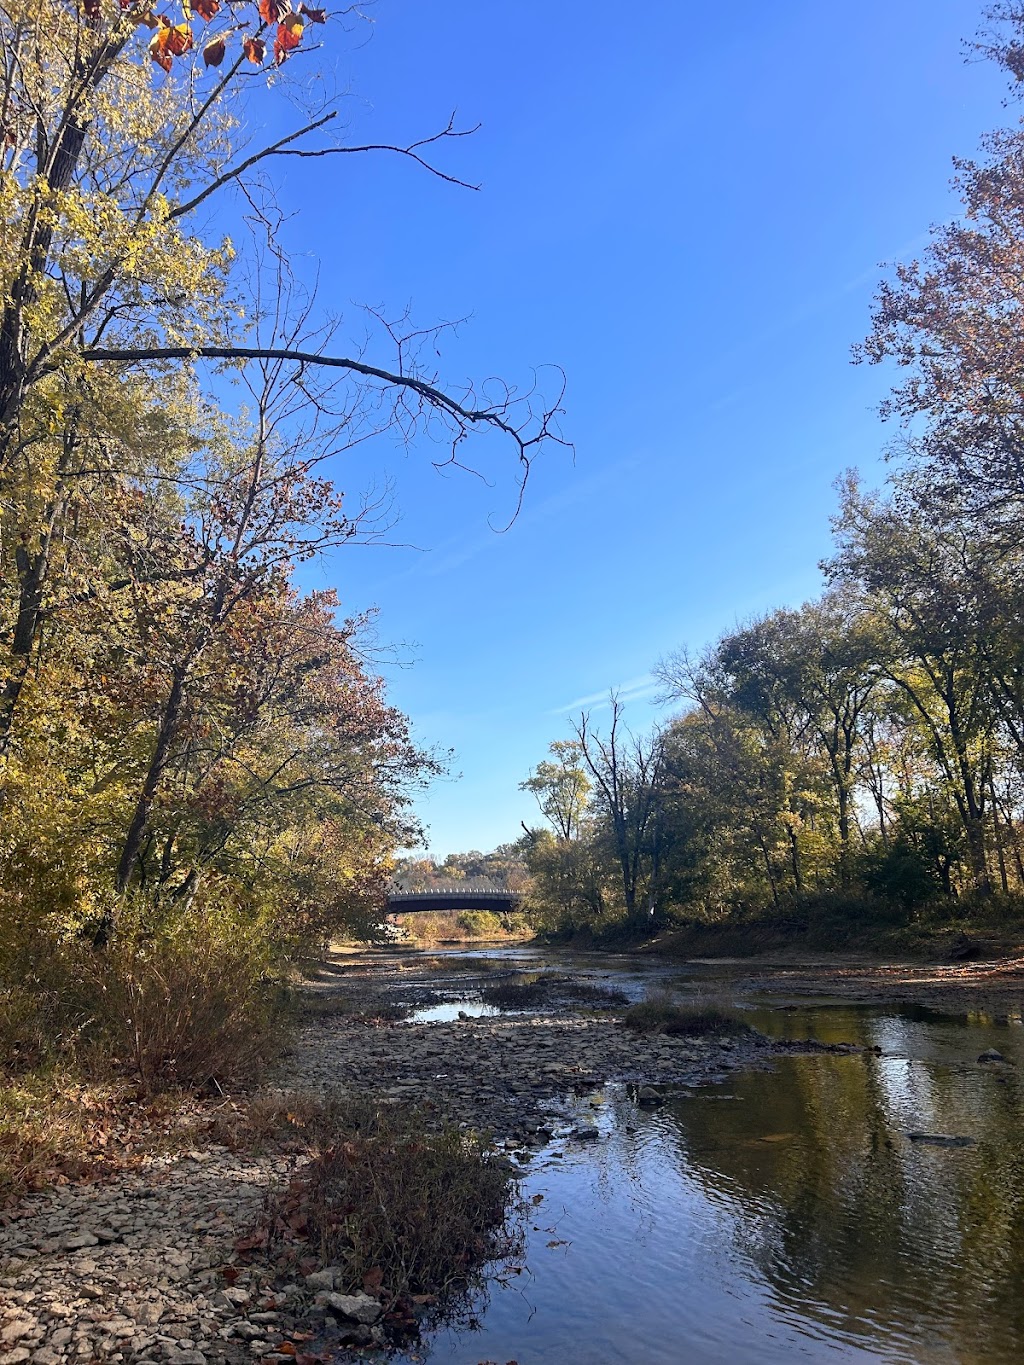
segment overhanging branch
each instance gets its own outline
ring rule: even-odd
[[[429,406],[446,413],[460,424],[490,427],[510,437],[519,447],[521,458],[526,461],[528,448],[538,444],[548,433],[548,413],[534,436],[527,437],[495,408],[470,408],[459,402],[441,389],[417,376],[392,372],[354,358],[331,356],[284,347],[251,347],[233,346],[155,347],[109,348],[87,348],[81,354],[86,361],[128,364],[135,363],[201,359],[231,361],[279,360],[296,364],[337,369],[377,380],[390,387],[412,391]]]

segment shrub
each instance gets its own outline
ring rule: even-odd
[[[481,997],[485,1003],[507,1009],[525,1008],[542,1003],[549,998],[551,991],[550,983],[543,978],[524,977],[483,986]]]
[[[472,937],[498,938],[505,932],[502,920],[495,913],[485,910],[464,910],[459,912],[456,918],[456,926],[465,933]]]
[[[376,1281],[390,1300],[409,1294],[434,1294],[467,1284],[474,1269],[514,1249],[516,1188],[509,1166],[489,1153],[485,1139],[414,1107],[383,1105],[367,1100],[336,1100],[313,1110],[291,1096],[282,1104],[289,1123],[316,1149],[314,1157],[270,1214],[271,1229],[287,1241],[300,1228],[323,1264],[344,1266],[348,1291],[359,1291],[366,1281]]]
[[[266,933],[231,907],[205,904],[154,929],[125,925],[110,949],[89,954],[83,965],[95,1018],[95,1028],[115,1060],[132,1068],[147,1092],[251,1077],[271,1054],[284,1026],[281,985]]]

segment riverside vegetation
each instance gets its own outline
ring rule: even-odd
[[[664,697],[682,708],[672,721],[643,736],[627,732],[616,696],[603,732],[584,714],[524,783],[537,797],[548,827],[532,831],[521,847],[532,877],[531,904],[557,932],[633,936],[675,923],[689,926],[690,947],[790,944],[914,946],[937,928],[1020,930],[1024,903],[1024,377],[1019,340],[1024,294],[1024,132],[1018,123],[986,138],[981,159],[956,163],[962,216],[934,230],[919,260],[900,265],[879,289],[872,328],[856,359],[893,365],[900,374],[883,414],[902,423],[887,489],[866,493],[852,473],[844,477],[825,594],[799,608],[775,610],[724,635],[701,654],[678,648],[656,666]],[[978,47],[1011,75],[1015,95],[1024,74],[1024,8],[1006,3],[988,12],[1003,27]]]
[[[370,1174],[388,1173],[394,1244],[421,1246],[417,1272],[391,1282],[393,1294],[444,1285],[491,1252],[512,1188],[473,1133],[416,1128],[327,1106],[301,1138],[283,1121],[271,1156],[227,1151],[255,1132],[246,1092],[279,1057],[295,1026],[295,981],[334,936],[376,933],[395,850],[417,840],[410,795],[440,770],[436,756],[417,747],[374,670],[370,618],[343,611],[337,593],[304,588],[300,569],[326,552],[375,540],[389,525],[389,495],[345,496],[336,480],[366,443],[384,433],[440,439],[446,461],[478,430],[506,443],[520,484],[536,449],[552,435],[556,404],[446,386],[436,371],[444,330],[361,310],[345,333],[294,271],[288,207],[274,200],[274,169],[312,155],[321,174],[352,151],[394,156],[414,174],[455,178],[431,161],[463,134],[452,122],[404,145],[357,147],[343,141],[317,62],[364,21],[353,7],[336,14],[289,0],[192,0],[179,23],[139,0],[6,0],[0,6],[0,1181],[0,1218],[17,1226],[25,1209],[45,1207],[44,1228],[25,1254],[58,1258],[52,1283],[32,1265],[0,1294],[0,1356],[7,1362],[78,1357],[201,1359],[220,1318],[250,1298],[209,1262],[225,1228],[243,1235],[278,1177],[308,1155],[309,1254],[358,1253],[365,1234],[333,1201],[381,1200]],[[450,1243],[437,1263],[427,1248],[422,1200],[433,1210],[438,1183],[466,1193],[443,1232]],[[265,1335],[249,1321],[223,1353],[249,1359]],[[386,1245],[365,1251],[391,1277]],[[188,1326],[174,1286],[188,1279]],[[97,1307],[116,1285],[119,1313]],[[204,1174],[190,1180],[189,1151]]]
[[[273,198],[273,173],[285,157],[314,156],[321,171],[354,151],[397,157],[415,174],[457,180],[432,162],[462,134],[451,122],[408,145],[354,147],[335,135],[338,110],[327,101],[306,117],[319,59],[363,21],[352,7],[336,15],[288,0],[195,0],[179,24],[137,0],[8,0],[0,6],[0,1045],[0,1200],[51,1175],[132,1160],[175,1139],[169,1096],[177,1096],[186,1130],[198,1095],[212,1098],[259,1073],[287,1037],[287,994],[297,966],[339,933],[369,937],[379,921],[394,851],[417,837],[408,799],[440,766],[416,745],[373,670],[368,618],[342,612],[337,593],[303,588],[299,569],[325,552],[375,539],[388,524],[387,498],[343,496],[336,471],[370,439],[388,431],[411,439],[421,427],[452,448],[479,430],[507,443],[520,478],[552,428],[554,406],[450,391],[435,370],[443,331],[360,311],[354,351],[293,269],[287,207]],[[215,211],[242,225],[233,239],[217,233]],[[281,116],[279,135],[261,143],[258,129]]]

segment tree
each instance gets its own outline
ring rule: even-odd
[[[871,596],[886,637],[881,666],[887,677],[904,693],[950,795],[960,813],[969,846],[974,881],[981,892],[990,891],[988,811],[993,739],[997,724],[985,661],[985,646],[969,589],[977,548],[967,527],[953,520],[940,530],[905,496],[886,503],[862,497],[853,483],[847,486],[837,527],[840,549],[829,569],[836,577],[861,586]]]
[[[608,826],[620,875],[620,886],[628,922],[635,924],[648,920],[656,911],[662,850],[659,837],[657,796],[664,755],[662,736],[658,731],[647,739],[631,734],[622,724],[623,706],[615,693],[610,694],[611,724],[606,739],[591,728],[588,715],[584,713],[574,725],[579,755],[591,781],[595,800]]]
[[[520,784],[520,790],[529,791],[535,796],[541,811],[559,839],[569,841],[578,835],[580,824],[586,809],[591,783],[581,763],[580,745],[571,741],[558,740],[551,743],[548,748],[554,759],[540,762],[527,780]]]
[[[351,146],[330,139],[337,111],[326,106],[276,141],[251,149],[242,133],[266,60],[281,66],[327,18],[324,11],[290,0],[196,0],[180,25],[136,0],[9,0],[0,6],[0,171],[0,293],[0,499],[3,541],[17,568],[18,600],[8,615],[8,652],[0,679],[0,752],[5,751],[22,685],[45,622],[53,556],[78,501],[112,482],[174,478],[177,457],[195,436],[199,414],[194,405],[208,374],[201,364],[277,367],[279,379],[321,411],[352,412],[362,403],[409,438],[422,426],[450,443],[452,462],[474,428],[508,437],[526,476],[534,449],[551,435],[556,408],[491,384],[488,398],[446,387],[421,356],[434,353],[441,329],[415,330],[374,315],[375,337],[349,356],[333,350],[335,327],[303,328],[309,308],[290,318],[288,289],[261,291],[259,262],[250,252],[240,271],[237,243],[208,239],[207,215],[219,196],[240,190],[277,265],[289,255],[262,170],[284,158],[391,152],[458,184],[429,159],[438,146],[464,135],[451,121],[437,133],[402,146]],[[103,590],[97,566],[83,559],[81,592]],[[330,376],[332,401],[310,393],[310,375]],[[347,6],[328,28],[335,33],[358,12]],[[147,463],[147,452],[159,451],[158,469]]]

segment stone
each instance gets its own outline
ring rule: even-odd
[[[383,1310],[380,1302],[365,1294],[347,1295],[332,1292],[326,1300],[326,1306],[337,1315],[364,1325],[372,1325],[381,1315]]]
[[[569,1136],[579,1141],[590,1141],[597,1140],[600,1136],[600,1130],[596,1125],[590,1124],[581,1124],[573,1128],[570,1132]]]
[[[239,1287],[228,1287],[221,1291],[222,1297],[231,1304],[237,1307],[242,1307],[250,1303],[251,1299],[251,1295],[245,1290]]]
[[[652,1087],[644,1085],[640,1087],[637,1093],[637,1102],[640,1106],[647,1107],[656,1107],[664,1104],[665,1100],[664,1096],[658,1091]]]
[[[912,1142],[952,1148],[967,1147],[976,1145],[976,1140],[970,1136],[935,1134],[916,1131],[907,1133],[908,1139]]]
[[[320,1270],[313,1272],[305,1277],[305,1282],[308,1288],[315,1292],[325,1291],[329,1292],[335,1289],[336,1267],[327,1267]]]
[[[34,1319],[28,1318],[15,1318],[0,1329],[0,1345],[11,1345],[22,1338],[31,1334],[38,1325]]]
[[[75,1250],[97,1246],[100,1240],[88,1230],[66,1234],[61,1239],[60,1244],[62,1251]]]
[[[1007,1059],[997,1049],[991,1048],[982,1052],[977,1059],[979,1063],[1006,1063]]]

